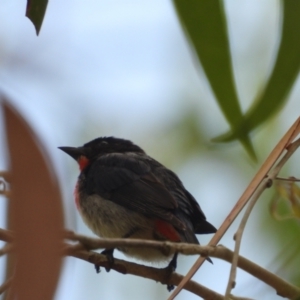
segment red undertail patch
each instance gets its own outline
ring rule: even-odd
[[[180,237],[178,233],[173,226],[165,221],[161,220],[156,220],[155,223],[155,228],[158,233],[163,236],[170,241],[175,242],[179,242],[181,241]]]

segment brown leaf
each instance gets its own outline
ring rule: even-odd
[[[55,176],[51,168],[50,161],[37,138],[33,133],[29,126],[19,113],[10,105],[4,101],[4,110],[12,175],[11,179],[12,195],[11,200],[12,228],[15,232],[16,242],[16,262],[14,278],[11,292],[14,298],[27,299],[53,299],[54,294],[59,277],[62,260],[61,256],[63,223],[63,217],[60,193],[58,187]]]

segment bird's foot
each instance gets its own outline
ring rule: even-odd
[[[178,253],[175,253],[172,259],[169,263],[167,267],[169,270],[170,268],[170,272],[172,273],[175,272],[175,271],[177,267],[177,261]]]
[[[175,287],[174,285],[167,284],[167,289],[170,293]]]
[[[114,249],[106,249],[100,253],[104,255],[107,257],[108,265],[109,266],[105,267],[105,269],[108,273],[110,271],[112,266],[113,266],[114,262],[114,257],[113,255]]]
[[[94,266],[97,274],[99,274],[101,271],[100,266],[96,264]]]
[[[169,274],[168,275],[169,279],[174,271],[175,273],[175,271],[177,267],[177,261],[178,253],[175,253],[172,259],[168,265],[167,268]],[[174,288],[174,285],[170,284],[167,284],[167,288],[170,293]]]
[[[114,249],[106,249],[100,253],[104,255],[107,257],[108,264],[105,268],[105,269],[108,273],[110,271],[112,266],[114,263],[114,259],[113,255]],[[95,264],[94,266],[96,270],[96,273],[100,273],[101,272],[100,267],[99,265]]]

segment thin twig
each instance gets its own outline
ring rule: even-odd
[[[90,250],[94,250],[102,248],[116,248],[128,246],[131,247],[144,247],[158,249],[167,256],[175,251],[187,255],[200,254],[206,257],[210,254],[208,253],[214,247],[209,247],[201,246],[197,244],[181,243],[175,243],[166,241],[162,242],[140,239],[129,239],[117,238],[113,239],[107,238],[95,238],[89,237],[82,235],[69,231],[66,236],[66,238],[71,240],[80,242],[86,249]]]
[[[82,235],[76,234],[68,231],[67,236],[70,240],[77,241],[83,244],[76,244],[72,246],[73,251],[81,251],[84,244],[85,249],[93,250],[103,248],[117,248],[121,246],[132,247],[144,247],[155,248],[160,250],[165,253],[177,251],[182,254],[189,255],[199,255],[215,257],[231,263],[233,258],[233,252],[230,250],[222,246],[202,246],[194,244],[181,243],[161,242],[143,240],[133,239],[103,239],[87,237]],[[300,295],[300,290],[298,287],[294,286],[272,273],[259,266],[243,257],[239,256],[238,261],[238,266],[245,271],[274,288],[279,295],[290,298]],[[68,252],[68,244],[65,251]]]
[[[5,181],[10,182],[11,177],[11,173],[7,171],[0,171],[0,177],[4,178]]]
[[[11,285],[13,280],[13,277],[10,278],[0,286],[0,295],[4,293]]]
[[[90,251],[84,250],[71,249],[74,247],[72,246],[67,250],[69,255],[86,261],[99,266],[106,267],[110,266],[114,270],[122,274],[129,274],[154,280],[163,284],[176,285],[182,280],[183,276],[175,272],[171,273],[167,268],[160,269],[147,266],[140,265],[135,263],[117,259],[114,259],[114,264],[111,266],[107,260],[107,256]],[[224,300],[224,296],[197,283],[193,281],[191,281],[186,285],[185,289],[191,292],[196,295],[208,300]],[[233,299],[238,300],[244,300],[246,299],[234,296]]]
[[[236,270],[238,263],[240,246],[241,244],[242,235],[248,219],[253,208],[255,204],[263,192],[269,185],[269,179],[266,178],[253,196],[247,207],[246,211],[241,221],[237,231],[234,236],[235,244],[234,254],[233,256],[230,273],[226,290],[225,295],[225,299],[230,299],[231,291],[235,286],[236,282],[235,283],[236,277]]]
[[[295,138],[299,134],[300,130],[300,116],[290,128],[272,151],[259,170],[235,205],[220,227],[216,233],[212,238],[208,244],[212,246],[217,245],[232,223],[252,196],[266,175],[287,147]],[[170,296],[167,300],[173,300],[179,293],[184,286],[192,277],[197,271],[204,262],[205,258],[199,257],[186,275],[181,283],[177,287]]]
[[[230,300],[252,300],[254,299],[246,298],[239,298],[241,297],[238,298],[231,294],[230,296]]]
[[[0,228],[0,240],[7,242],[13,242],[14,236],[13,232],[9,230],[5,230]]]
[[[287,298],[294,298],[300,295],[300,288],[297,287],[289,283],[276,275],[247,259],[242,256],[239,256],[238,261],[238,267],[275,289],[277,294]],[[229,249],[225,247],[221,246],[216,246],[214,252],[209,252],[210,256],[222,259],[226,261],[231,264],[233,257],[234,253]]]
[[[2,248],[0,248],[0,257],[8,253],[12,252],[12,251],[14,248],[15,247],[11,244],[7,244]]]
[[[296,182],[300,182],[300,179],[293,177],[286,178],[280,177],[277,176],[275,179],[276,180],[281,181],[292,182],[290,183]]]
[[[122,246],[131,247],[143,247],[156,248],[166,253],[175,251],[187,255],[199,255],[215,257],[226,261],[230,263],[232,262],[233,255],[232,251],[222,246],[202,246],[195,244],[163,242],[133,239],[104,239],[88,237],[69,231],[65,231],[64,237],[70,240],[80,242],[72,245],[65,244],[63,253],[66,255],[78,256],[83,251],[85,256],[92,252],[86,250],[98,249],[117,248]],[[295,298],[296,296],[300,297],[300,290],[298,287],[294,286],[277,276],[243,257],[239,256],[238,262],[238,266],[242,269],[275,289],[278,294],[288,298]],[[13,241],[13,236],[12,232],[8,230],[0,229],[1,235]],[[192,284],[193,289],[198,289],[198,287]],[[142,276],[138,272],[133,275]],[[107,262],[105,255],[103,261]],[[120,270],[124,270],[123,266]]]
[[[245,226],[252,210],[257,201],[263,192],[272,185],[273,180],[274,180],[284,165],[287,161],[298,148],[300,145],[300,139],[299,139],[289,145],[287,152],[273,169],[269,173],[268,177],[264,179],[262,183],[257,190],[248,205],[245,213],[241,221],[237,231],[235,235],[235,247],[234,254],[231,266],[230,274],[227,286],[225,295],[225,299],[230,299],[230,294],[235,285],[236,275],[236,271],[241,242],[242,237]]]
[[[2,195],[6,197],[6,198],[10,198],[11,196],[11,192],[6,190],[0,190],[0,195]]]
[[[0,179],[0,195],[3,195],[8,198],[9,196],[10,198],[10,192],[7,188],[7,182],[4,180]],[[0,176],[1,178],[1,173]]]

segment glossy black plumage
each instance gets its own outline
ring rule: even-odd
[[[113,221],[117,227],[111,237],[129,237],[132,230],[138,238],[143,237],[143,230],[148,232],[145,238],[149,238],[149,231],[152,225],[151,220],[161,220],[172,226],[180,237],[180,241],[190,243],[198,243],[195,233],[203,234],[216,232],[215,227],[206,221],[206,217],[195,199],[184,187],[177,175],[149,156],[138,146],[127,140],[110,137],[102,137],[94,140],[78,148],[62,147],[60,148],[79,162],[81,157],[88,158],[88,163],[81,171],[78,182],[79,203],[83,217],[88,225],[99,235],[106,236]],[[149,229],[139,229],[139,222],[129,225],[128,221],[123,220],[122,215],[128,217],[132,213],[149,223]],[[153,235],[152,239],[156,239],[155,228],[153,228]],[[101,219],[101,223],[96,220],[97,216]],[[101,227],[106,227],[104,231]],[[105,207],[106,211],[102,212]]]

